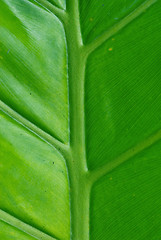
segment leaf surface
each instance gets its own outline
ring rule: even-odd
[[[161,27],[161,4],[159,0],[114,1],[56,0],[2,0],[0,4],[0,154],[0,238],[7,240],[12,239],[19,240],[39,239],[48,240],[117,240],[121,239],[130,240],[155,240],[161,237],[160,219],[161,179],[160,175],[161,167],[160,161],[161,155],[161,79],[160,63],[161,47],[160,41]]]
[[[79,0],[80,2],[80,17],[82,29],[82,33],[84,42],[90,42],[94,39],[96,38],[110,27],[117,23],[118,22],[124,17],[132,12],[137,7],[142,3],[145,1],[143,0],[129,0],[117,1],[119,0],[108,1],[104,0],[100,1],[93,1]]]
[[[0,87],[1,95],[1,100],[13,108],[17,112],[55,137],[64,142],[68,142],[68,110],[66,56],[66,50],[64,30],[58,19],[53,15],[48,13],[39,7],[28,1],[19,1],[3,0],[1,3],[0,40],[1,44],[1,52],[0,67],[1,83]]]
[[[42,140],[35,136],[30,132],[2,113],[0,119],[0,141],[1,149],[0,156],[1,162],[0,175],[1,189],[0,208],[10,214],[24,222],[37,228],[50,235],[56,236],[62,239],[69,239],[69,232],[70,228],[69,219],[69,193],[67,171],[64,159],[52,146],[50,146]]]
[[[109,236],[111,240],[118,239],[129,239],[134,240],[139,239],[143,240],[148,239],[159,239],[161,231],[160,220],[159,214],[161,210],[160,201],[160,195],[161,193],[160,188],[161,178],[160,174],[161,168],[161,163],[158,159],[161,154],[161,140],[147,150],[142,152],[130,160],[102,178],[95,184],[92,190],[91,197],[91,240],[99,239],[106,240]]]
[[[87,62],[86,75],[86,114],[87,118],[86,123],[87,152],[89,168],[94,168],[114,159],[124,152],[131,148],[151,135],[155,132],[160,129],[161,123],[161,86],[160,82],[161,76],[160,65],[161,61],[159,56],[161,51],[159,30],[161,26],[160,10],[157,4],[150,8],[142,15],[120,32],[115,35],[102,45],[95,52],[91,54]],[[94,161],[94,159],[99,159],[99,161]]]
[[[30,240],[34,240],[34,238],[26,234],[11,226],[1,221],[0,222],[0,229],[2,229],[4,230],[0,232],[0,235],[1,239],[5,240],[9,240],[11,239],[15,240],[19,239]]]

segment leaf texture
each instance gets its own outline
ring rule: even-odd
[[[161,209],[160,205],[161,193],[160,189],[161,181],[160,175],[161,141],[161,77],[160,64],[161,46],[160,42],[161,24],[161,2],[157,0],[114,1],[56,0],[1,0],[0,5],[0,159],[0,239],[5,240],[13,239],[18,240],[40,239],[47,240],[157,240],[161,237],[160,219]]]
[[[6,223],[5,223],[1,221],[0,222],[0,229],[4,229],[3,230],[2,232],[2,230],[0,231],[0,235],[1,239],[5,240],[9,240],[11,239],[15,240],[19,239],[28,240],[32,240],[36,239],[26,234],[11,226]]]
[[[68,108],[67,81],[66,48],[64,30],[58,19],[53,15],[48,13],[39,7],[27,1],[19,1],[3,0],[1,3],[0,37],[1,47],[0,71],[1,79],[0,92],[1,90],[1,100],[13,108],[17,112],[55,137],[64,142],[68,142]]]
[[[160,82],[161,76],[160,65],[161,61],[159,56],[161,51],[160,38],[158,32],[161,28],[160,9],[154,5],[127,27],[111,38],[101,46],[95,52],[91,54],[87,62],[86,75],[86,117],[87,115],[86,126],[87,152],[89,168],[94,168],[104,164],[108,161],[112,160],[138,143],[142,141],[155,132],[160,129],[161,115],[161,86]],[[94,159],[99,159],[99,161],[94,161]]]
[[[137,7],[142,3],[145,1],[143,0],[126,0],[120,1],[116,0],[110,1],[102,0],[104,1],[92,1],[80,0],[80,15],[82,34],[84,42],[90,42],[101,34],[109,28],[118,22],[124,17],[129,14]]]
[[[65,0],[49,0],[49,3],[50,1],[53,5],[54,4],[60,8],[65,9],[66,8],[66,4]]]
[[[52,146],[50,146],[42,140],[35,136],[30,132],[26,130],[14,121],[2,113],[0,119],[0,142],[1,148],[0,157],[1,161],[0,176],[1,187],[0,191],[1,195],[0,202],[0,208],[26,223],[35,227],[50,235],[56,236],[62,239],[69,239],[70,226],[69,219],[69,193],[67,171],[64,159],[62,157]]]
[[[161,140],[148,149],[142,152],[132,159],[119,167],[112,172],[101,178],[93,187],[91,195],[91,239],[101,239],[103,240],[110,236],[110,240],[119,239],[129,239],[133,240],[138,239],[144,240],[145,239],[159,239],[161,231],[159,213],[161,212],[160,199],[161,192],[160,187],[161,179],[160,175],[161,167],[161,163],[158,159],[158,155],[161,156]]]

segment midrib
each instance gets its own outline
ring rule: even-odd
[[[84,88],[85,70],[86,60],[90,53],[94,51],[99,46],[110,37],[127,25],[149,7],[157,1],[155,0],[148,0],[146,1],[129,15],[126,17],[117,25],[108,30],[91,44],[88,46],[84,46],[82,42],[79,13],[78,0],[67,1],[67,8],[68,20],[65,25],[67,43],[68,61],[68,72],[69,94],[69,102],[70,136],[70,140],[71,158],[67,162],[69,175],[70,189],[71,218],[71,240],[89,240],[89,212],[90,192],[91,186],[93,183],[87,168],[85,141],[85,126],[84,95],[85,93]],[[105,174],[110,171],[110,167],[108,166],[105,172],[101,170]],[[94,179],[95,182],[100,177],[98,173],[98,178]],[[129,159],[129,154],[126,158]]]
[[[86,58],[83,53],[84,45],[83,47],[81,35],[79,19],[78,2],[77,0],[69,1],[67,6],[68,20],[65,28],[67,41],[68,63],[68,73],[69,95],[69,108],[70,130],[70,141],[71,159],[67,161],[68,167],[70,187],[71,219],[71,240],[89,240],[89,197],[90,187],[87,181],[86,176],[87,172],[86,159],[85,144],[85,140],[84,107],[84,82],[85,68]]]

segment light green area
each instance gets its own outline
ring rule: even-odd
[[[64,159],[54,148],[22,127],[10,118],[1,112],[0,117],[0,184],[0,208],[10,214],[24,222],[35,227],[44,232],[59,239],[65,240],[69,240],[70,225],[69,202],[69,193],[67,171]]]
[[[91,41],[95,39],[101,34],[106,31],[115,24],[116,24],[122,19],[129,14],[145,1],[146,0],[94,0],[96,1],[90,0],[79,0],[80,8],[80,18],[82,33],[83,39],[85,43],[91,42]]]
[[[161,17],[160,12],[161,8],[160,1],[137,19],[113,37],[91,54],[87,62],[86,75],[86,85],[85,83],[86,93],[85,103],[86,109],[86,131],[87,153],[88,167],[92,169],[111,161],[126,151],[145,139],[156,131],[161,128],[161,74],[160,67],[161,61],[160,57],[161,53],[160,37],[161,31]]]
[[[66,7],[66,1],[64,0],[48,0],[49,2],[59,7],[60,8],[65,9]]]
[[[36,239],[51,240],[151,240],[157,240],[161,235],[161,231],[159,223],[161,219],[160,202],[161,194],[160,188],[161,128],[161,72],[159,68],[161,48],[160,39],[161,19],[160,15],[161,5],[160,0],[134,1],[87,1],[71,0],[67,1],[66,11],[61,9],[62,2],[42,0],[37,1],[31,0],[1,0],[0,19],[0,107],[2,111],[0,117],[0,219]],[[84,41],[88,45],[83,45],[81,29]],[[6,234],[2,228],[0,234]],[[92,17],[91,13],[95,15],[95,21]],[[110,10],[110,19],[108,14]]]
[[[2,0],[0,4],[0,88],[0,99],[26,118],[47,132],[63,142],[68,142],[68,105],[67,82],[66,48],[64,31],[62,26],[58,19],[53,15],[25,0],[14,0]]]
[[[24,233],[13,227],[4,222],[0,221],[0,239],[5,240],[32,240],[36,239],[30,236],[25,233]]]
[[[160,239],[161,233],[160,215],[161,211],[161,168],[161,141],[160,141],[127,162],[121,165],[112,172],[108,174],[95,183],[94,187],[92,188],[91,199],[91,221],[90,225],[91,231],[91,239],[94,240],[108,240],[106,239],[115,240],[121,239],[128,240],[153,240]]]

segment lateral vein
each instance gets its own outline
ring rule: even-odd
[[[64,23],[66,19],[66,11],[55,6],[51,3],[49,1],[43,0],[34,0],[37,4],[38,2],[38,4],[49,12],[53,13],[54,15],[58,17],[61,22]]]
[[[35,238],[35,239],[42,240],[59,240],[55,238],[54,238],[43,232],[31,226],[16,218],[4,211],[0,209],[0,220],[14,227],[31,236]]]
[[[135,10],[125,17],[119,22],[103,33],[100,37],[96,38],[93,42],[85,46],[87,54],[88,55],[96,49],[101,45],[107,40],[122,29],[126,26],[136,18],[142,14],[144,12],[151,6],[156,2],[158,1],[156,0],[147,0],[138,7]]]
[[[35,125],[12,109],[10,107],[0,100],[0,110],[10,117],[11,118],[17,122],[28,130],[37,136],[51,146],[55,148],[65,157],[66,157],[68,150],[68,145],[66,145],[44,131]]]
[[[136,155],[149,147],[154,144],[161,139],[161,129],[153,135],[148,138],[140,143],[131,148],[127,151],[121,155],[111,162],[109,162],[103,166],[95,170],[91,171],[88,172],[88,177],[90,181],[92,184],[98,180],[100,178],[106,174],[110,172],[122,164]]]

